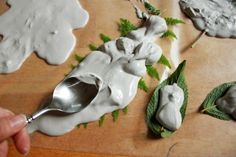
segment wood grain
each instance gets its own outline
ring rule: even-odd
[[[224,121],[216,119],[198,112],[200,106],[208,92],[213,88],[221,83],[236,80],[236,71],[235,64],[236,56],[235,49],[236,39],[226,39],[212,38],[204,36],[195,48],[191,49],[186,49],[190,44],[201,33],[193,27],[192,22],[188,19],[180,12],[177,0],[169,0],[161,1],[149,0],[163,10],[163,16],[181,17],[187,24],[179,26],[180,32],[178,39],[181,52],[181,59],[187,59],[187,65],[185,73],[189,88],[189,102],[187,110],[187,115],[181,128],[177,131],[168,139],[156,139],[149,133],[145,123],[145,110],[153,89],[159,83],[145,76],[150,87],[151,91],[147,93],[140,91],[129,106],[129,111],[127,115],[121,113],[119,119],[116,123],[112,122],[111,114],[106,115],[104,126],[99,128],[97,122],[90,123],[87,129],[81,128],[77,128],[65,135],[60,137],[50,137],[37,133],[31,135],[32,147],[31,153],[27,156],[33,157],[46,156],[63,156],[68,157],[79,156],[97,157],[102,156],[112,156],[121,157],[118,155],[150,157],[162,156],[177,157],[236,157],[236,124],[232,121]],[[59,66],[50,66],[40,59],[34,54],[30,56],[19,71],[8,75],[0,75],[0,106],[7,108],[17,113],[31,113],[36,110],[38,106],[44,102],[55,86],[70,70],[70,65],[75,63],[73,54],[78,53],[83,56],[89,53],[88,44],[92,42],[98,45],[102,44],[98,34],[103,33],[115,38],[119,36],[117,24],[120,18],[126,18],[137,24],[139,23],[129,2],[125,0],[81,0],[82,5],[90,12],[90,20],[88,24],[85,28],[74,31],[77,38],[77,44],[74,52],[66,63]],[[169,55],[171,41],[165,39],[157,41],[162,46],[164,54]],[[17,157],[19,156],[13,147],[11,147],[9,157]],[[0,13],[7,9],[4,5],[3,1],[0,1]],[[161,72],[164,67],[160,66],[158,68]]]

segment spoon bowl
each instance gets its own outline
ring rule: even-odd
[[[66,79],[57,85],[53,93],[52,99],[49,105],[44,107],[44,108],[36,112],[32,115],[28,117],[27,118],[27,123],[30,123],[37,118],[46,113],[50,111],[59,111],[65,113],[71,114],[74,113],[79,112],[92,102],[92,101],[96,96],[98,92],[98,87],[94,84],[89,84],[81,81],[74,77],[72,77]]]

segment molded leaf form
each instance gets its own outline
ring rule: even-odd
[[[148,127],[154,134],[164,138],[169,137],[173,132],[164,127],[156,120],[155,116],[159,106],[159,97],[160,89],[167,85],[171,85],[175,83],[184,91],[184,101],[182,106],[180,110],[182,118],[183,119],[184,119],[187,105],[188,99],[188,91],[187,86],[183,72],[185,67],[186,61],[183,61],[178,67],[174,73],[157,87],[154,92],[149,103],[147,107],[146,118],[146,120]]]
[[[225,83],[215,88],[208,94],[206,98],[202,104],[202,112],[219,119],[224,120],[232,120],[232,117],[229,115],[217,109],[216,104],[215,106],[215,101],[219,98],[223,96],[228,90],[231,87],[236,84],[236,82],[228,82],[230,83]]]

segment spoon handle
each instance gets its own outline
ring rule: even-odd
[[[42,109],[38,111],[31,115],[27,116],[27,123],[31,123],[31,122],[39,117],[44,114],[48,112],[54,110],[50,108],[45,108],[43,109]]]

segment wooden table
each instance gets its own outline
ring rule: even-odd
[[[79,152],[65,151],[60,150],[46,149],[34,147],[32,147],[30,153],[26,156],[31,157],[53,157],[72,157],[129,157],[127,156],[116,155],[106,154],[101,154],[83,153]],[[24,157],[24,155],[19,154],[15,148],[13,147],[15,146],[11,146],[9,152],[8,157]]]
[[[204,36],[195,48],[191,49],[186,49],[189,45],[200,33],[193,26],[190,20],[188,19],[180,12],[177,0],[167,0],[163,1],[149,0],[162,9],[165,17],[169,16],[183,18],[187,24],[179,26],[180,34],[178,37],[178,44],[181,55],[181,59],[187,59],[187,66],[185,72],[189,89],[189,100],[186,117],[181,128],[173,134],[170,138],[164,139],[156,139],[151,136],[146,126],[145,119],[145,110],[153,89],[157,86],[158,82],[145,76],[151,92],[146,93],[139,90],[136,97],[129,106],[129,111],[127,115],[120,113],[119,119],[115,124],[112,119],[109,113],[106,117],[105,122],[103,127],[99,127],[97,122],[89,123],[87,130],[82,127],[60,137],[50,137],[37,133],[31,135],[32,148],[29,157],[47,157],[52,156],[57,157],[61,156],[68,157],[100,157],[98,156],[121,157],[118,155],[135,156],[146,156],[161,157],[165,156],[182,157],[236,157],[236,124],[232,121],[222,121],[203,114],[199,112],[199,108],[204,99],[209,91],[213,88],[224,82],[236,80],[236,72],[235,63],[236,57],[235,48],[236,40],[232,39],[221,39]],[[55,86],[70,70],[70,65],[75,63],[74,54],[77,53],[83,56],[89,53],[88,44],[93,43],[99,45],[103,43],[99,38],[99,34],[103,33],[115,38],[119,36],[117,24],[120,18],[126,18],[136,24],[140,23],[135,15],[134,10],[128,1],[124,0],[81,0],[82,5],[90,12],[90,20],[87,26],[83,29],[74,31],[78,41],[74,52],[65,64],[58,66],[50,66],[33,54],[28,58],[19,71],[8,75],[0,75],[0,106],[7,108],[17,113],[32,113],[48,97]],[[168,56],[171,49],[171,41],[167,39],[163,39],[158,41],[162,48],[164,53]],[[12,146],[8,157],[16,157],[20,156]],[[3,1],[0,1],[0,13],[7,9]],[[157,66],[160,73],[163,69],[163,66]]]

